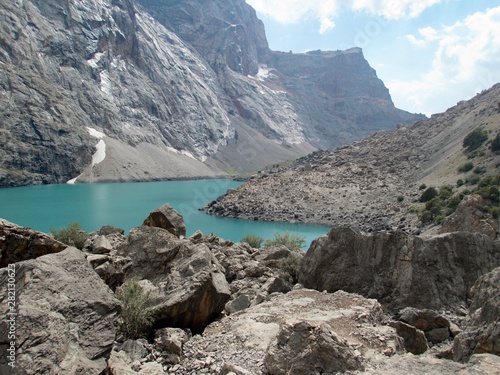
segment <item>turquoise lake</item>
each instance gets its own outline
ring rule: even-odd
[[[130,183],[68,184],[31,186],[0,189],[0,217],[16,224],[43,232],[49,233],[51,228],[59,228],[66,227],[68,223],[77,221],[85,231],[96,231],[104,225],[110,225],[124,229],[127,234],[130,229],[140,225],[150,212],[167,202],[184,216],[188,236],[200,229],[204,234],[213,233],[223,238],[238,242],[245,234],[254,234],[266,239],[274,237],[274,233],[287,231],[305,237],[307,243],[305,251],[312,240],[327,233],[329,228],[321,225],[284,223],[280,222],[264,222],[224,218],[208,215],[197,209],[223,194],[229,189],[239,186],[241,182],[220,179],[216,180],[194,180]]]

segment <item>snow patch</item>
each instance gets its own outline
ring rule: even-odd
[[[261,81],[265,81],[268,77],[269,79],[270,71],[265,64],[259,64],[259,69],[255,77],[259,80]]]
[[[75,184],[77,179],[82,175],[80,175],[78,176],[77,177],[66,182],[68,184]]]
[[[106,146],[105,141],[101,139],[96,146],[95,146],[97,150],[96,151],[92,157],[92,167],[100,163],[105,159],[106,155]]]
[[[95,129],[90,127],[86,127],[87,130],[91,136],[96,138],[101,139],[105,137],[107,136],[102,132],[99,131]]]
[[[96,53],[95,53],[91,59],[87,60],[87,62],[90,66],[94,68],[98,68],[98,64],[101,59],[104,55],[103,53],[98,52]]]
[[[189,151],[185,150],[181,150],[180,152],[181,154],[191,158],[197,160]]]
[[[109,95],[113,94],[111,92],[112,83],[108,73],[109,72],[103,71],[100,74],[101,83],[100,84],[100,90],[105,93]]]

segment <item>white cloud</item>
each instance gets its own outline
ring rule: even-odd
[[[246,0],[246,2],[252,6],[258,11],[282,23],[288,24],[297,22],[305,18],[316,18],[321,24],[319,32],[323,33],[335,26],[334,20],[342,7],[356,11],[363,11],[389,19],[398,19],[407,17],[411,18],[416,17],[426,9],[442,1],[443,0],[306,0]]]
[[[437,29],[427,28],[418,30],[421,38],[413,36],[406,36],[412,44],[425,45],[429,48],[434,48],[434,58],[430,70],[417,79],[409,81],[393,80],[386,83],[397,106],[412,111],[429,114],[443,111],[457,102],[468,98],[500,81],[500,53],[500,6],[483,12],[477,12],[454,24]]]

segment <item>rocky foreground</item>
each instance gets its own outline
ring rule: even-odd
[[[281,266],[283,261],[297,255],[283,246],[255,249],[244,243],[236,243],[198,232],[187,239],[182,217],[167,205],[156,210],[126,237],[121,229],[106,226],[91,234],[82,250],[60,244],[49,236],[0,220],[0,273],[2,310],[7,313],[9,284],[15,284],[16,302],[14,369],[3,356],[0,360],[0,373],[5,374],[240,374],[421,374],[494,374],[500,372],[500,243],[486,234],[465,232],[443,234],[425,239],[399,231],[364,234],[348,228],[333,229],[328,235],[315,240],[303,258],[297,285]],[[153,328],[141,339],[127,339],[116,327],[123,306],[113,293],[126,281],[134,277],[151,295],[148,309],[153,315]],[[4,318],[0,325],[2,353],[10,344],[6,337],[11,327]]]

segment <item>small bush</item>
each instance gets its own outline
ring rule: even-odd
[[[461,172],[467,172],[473,169],[474,167],[473,163],[471,162],[466,162],[466,163],[458,167],[458,171]]]
[[[298,281],[299,273],[303,257],[299,253],[295,251],[288,257],[283,259],[280,263],[280,272],[283,278],[284,278],[293,284],[296,284]]]
[[[150,301],[150,294],[145,292],[143,288],[139,283],[137,278],[132,278],[119,287],[116,292],[116,296],[122,303],[122,309],[119,318],[119,330],[126,338],[135,339],[146,336],[153,323],[152,312],[146,309]]]
[[[67,228],[61,228],[57,229],[51,228],[50,231],[52,236],[57,240],[69,246],[73,246],[79,249],[83,249],[84,243],[89,237],[88,233],[82,230],[78,222],[69,223]]]
[[[458,179],[456,184],[458,188],[459,187],[460,187],[464,185],[464,181],[462,179]]]
[[[499,151],[500,151],[500,134],[499,132],[493,140],[492,139],[491,147],[491,151],[495,153]]]
[[[422,184],[419,186],[419,190],[423,190],[427,188],[427,185],[426,184]]]
[[[398,203],[399,202],[403,202],[404,200],[404,196],[403,195],[399,195],[397,198]]]
[[[420,219],[423,224],[426,224],[432,222],[433,218],[433,214],[429,211],[424,211],[422,214]]]
[[[245,242],[253,248],[255,248],[257,249],[261,247],[264,240],[262,237],[256,235],[250,234],[246,234],[241,240],[241,242]]]
[[[479,166],[473,169],[475,170],[473,172],[476,174],[482,174],[486,172],[486,168],[485,167],[481,167]]]
[[[283,245],[292,251],[300,251],[305,244],[305,238],[300,236],[290,234],[287,230],[286,232],[282,233],[276,232],[274,239],[269,239],[264,242],[264,246],[268,247],[271,246]]]
[[[427,202],[436,197],[437,195],[438,197],[438,191],[434,188],[433,187],[429,187],[423,192],[420,198],[420,202]]]
[[[443,199],[447,199],[452,196],[453,192],[453,187],[450,185],[445,185],[441,187],[439,191],[439,196]]]
[[[468,152],[470,152],[477,149],[478,148],[488,139],[488,135],[486,131],[482,129],[478,128],[477,128],[467,135],[464,139],[463,143],[463,147],[467,149]]]

